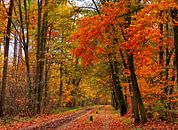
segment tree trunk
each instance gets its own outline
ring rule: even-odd
[[[172,29],[174,29],[174,38],[175,50],[176,64],[176,78],[177,76],[176,81],[177,85],[176,85],[178,88],[178,26],[176,26]]]
[[[118,102],[118,97],[116,92],[113,86],[113,108],[114,106],[115,110],[118,110],[119,103]]]
[[[115,96],[116,96],[116,100],[118,100],[119,108],[120,108],[120,112],[121,116],[122,116],[127,113],[127,108],[126,106],[124,97],[122,91],[122,86],[121,88],[120,83],[118,75],[118,67],[117,63],[118,65],[117,61],[112,62],[114,63],[110,62],[110,68],[113,82],[114,86]]]
[[[10,0],[10,5],[8,15],[8,20],[6,34],[5,40],[4,55],[4,60],[3,69],[2,84],[0,99],[0,117],[2,117],[4,112],[5,99],[6,91],[7,74],[8,66],[8,55],[9,51],[10,35],[11,30],[12,14],[14,6],[14,0]]]
[[[41,25],[41,17],[42,9],[42,5],[41,1],[38,0],[38,14],[39,12],[38,17],[38,33],[37,37],[38,35],[37,46],[37,61],[36,76],[36,80],[37,96],[37,113],[40,113],[41,111],[42,94],[44,84],[43,73],[44,67],[45,55],[45,51],[47,39],[48,21],[48,12],[49,11],[45,10],[42,22],[42,28]],[[48,0],[45,0],[45,8],[48,4]]]
[[[28,87],[29,91],[28,94],[29,98],[28,96],[29,99],[28,108],[31,109],[32,91],[32,86],[31,81],[30,70],[29,57],[28,50],[29,36],[28,32],[29,28],[28,21],[29,23],[28,18],[28,16],[26,4],[26,1],[24,0],[24,7],[25,15],[26,25],[26,29],[24,26],[24,22],[22,14],[21,0],[18,0],[19,15],[20,17],[20,24],[22,35],[22,43],[25,56],[26,71],[27,79]],[[26,38],[25,35],[25,30],[27,34],[26,33]]]
[[[63,71],[62,67],[63,69],[63,64],[61,62],[60,67],[60,93],[59,91],[60,101],[59,99],[60,106],[62,104],[62,100],[63,90],[63,78],[62,80],[63,76]]]
[[[29,17],[27,7],[27,0],[24,0],[24,9],[25,13],[26,27],[26,33],[27,31],[26,38],[26,44],[25,44],[24,45],[25,58],[27,73],[27,79],[29,91],[28,90],[29,100],[29,109],[31,109],[32,101],[32,89],[31,76],[30,71],[29,56],[29,52],[28,48],[29,44]],[[29,0],[28,2],[28,6],[30,4]],[[24,44],[25,42],[24,40]]]
[[[164,54],[163,47],[164,46],[160,45],[159,48],[159,63],[161,67],[162,70],[163,67],[163,59],[164,61],[163,57],[164,59]],[[163,24],[160,24],[160,31],[163,36]],[[160,78],[162,84],[163,73],[161,70],[160,74]],[[161,44],[162,44],[163,40],[164,39],[160,38],[160,44]]]
[[[14,46],[13,59],[13,63],[12,76],[15,80],[14,84],[15,86],[18,82],[17,68],[17,51],[18,47],[17,42],[17,34],[15,31],[14,36]]]
[[[131,77],[133,92],[134,98],[135,96],[136,101],[138,104],[141,117],[141,122],[144,124],[145,123],[147,119],[146,118],[146,113],[144,107],[144,106],[141,95],[138,84],[135,72],[134,63],[133,54],[129,54],[131,55],[128,55],[128,59],[129,67],[131,73]]]
[[[40,113],[41,111],[42,94],[44,83],[43,74],[45,58],[45,50],[47,38],[47,34],[48,26],[47,27],[48,22],[47,17],[48,19],[48,12],[49,11],[45,10],[43,18],[43,20],[41,20],[42,10],[42,1],[38,0],[38,24],[37,41],[37,59],[36,57],[37,61],[36,73],[36,77],[35,81],[36,79],[35,92],[35,96],[37,93],[37,113]],[[48,0],[45,0],[45,8],[48,4]]]
[[[166,69],[165,73],[166,79],[167,84],[164,90],[164,91],[167,95],[169,93],[168,90],[170,86],[168,83],[169,79],[169,67],[171,59],[171,57],[174,51],[174,49],[170,50],[169,49],[169,45],[166,45]],[[168,24],[166,24],[166,28],[167,34],[169,31]],[[168,39],[168,34],[167,36]]]
[[[49,78],[50,66],[47,56],[45,59],[45,77],[44,81],[45,79],[44,83],[45,81],[44,88],[44,97],[45,95],[44,102],[44,106],[46,107],[48,103],[49,100],[48,99],[49,95],[48,97],[48,83],[50,76]],[[48,53],[49,49],[47,46],[46,52]]]
[[[46,59],[45,68],[45,78],[44,91],[44,95],[45,93],[44,97],[45,95],[44,102],[44,106],[46,107],[48,103],[48,85],[49,77],[48,73],[49,75],[49,70],[50,68],[48,66],[48,59]]]
[[[16,69],[17,61],[17,34],[15,32],[14,37],[14,48],[13,61],[13,65],[14,69]]]
[[[178,89],[178,27],[176,24],[173,28],[174,32],[174,41],[175,51],[175,55],[176,61],[175,59],[176,69],[176,86]],[[177,16],[178,14],[178,10],[177,9],[173,9],[175,10],[172,10],[171,14],[173,19],[175,19],[177,22],[178,18]],[[178,3],[178,0],[175,1]]]
[[[128,80],[129,85],[129,89],[131,97],[132,106],[132,110],[134,118],[134,123],[137,124],[140,122],[139,109],[138,104],[136,100],[137,100],[134,94],[133,93],[133,86],[132,88],[130,77]]]
[[[134,116],[134,120],[135,124],[139,123],[140,121],[139,113],[138,106],[137,101],[136,103],[136,98],[133,94],[133,89],[131,83],[130,77],[127,77],[127,81],[129,85],[129,89],[131,97],[132,107],[132,111]],[[123,50],[119,50],[120,52],[121,58],[125,69],[129,69],[128,64],[127,66],[126,62],[124,58],[124,55],[122,51]]]
[[[50,74],[49,76],[50,71],[50,67],[51,65],[49,61],[48,56],[46,56],[45,59],[45,79],[44,83],[45,81],[44,88],[44,97],[45,95],[44,102],[44,106],[46,107],[49,101],[48,90],[48,82],[50,78]],[[49,33],[48,41],[49,40],[50,41],[51,40],[51,36],[52,28],[50,28]],[[47,45],[46,50],[47,55],[49,52],[49,45]]]

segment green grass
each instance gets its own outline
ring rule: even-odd
[[[4,116],[4,117],[0,119],[0,126],[3,124],[12,124],[14,122],[14,118],[11,116]]]
[[[83,109],[80,107],[70,107],[66,108],[60,108],[54,109],[49,113],[53,114],[57,114],[68,111],[73,111]]]
[[[115,110],[114,107],[110,107],[112,108],[110,109],[113,114],[118,114],[118,116],[120,116],[119,111],[120,110]]]

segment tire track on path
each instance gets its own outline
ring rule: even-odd
[[[76,120],[82,116],[95,110],[95,108],[87,108],[89,109],[82,110],[73,114],[66,116],[60,119],[55,119],[44,123],[31,126],[30,126],[26,128],[20,129],[21,130],[55,130],[60,129],[65,126],[66,126],[75,120]]]

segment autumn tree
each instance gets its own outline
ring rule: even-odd
[[[84,65],[89,64],[94,60],[96,60],[99,56],[103,49],[102,50],[103,46],[107,51],[106,55],[108,55],[108,62],[110,66],[113,82],[115,95],[118,102],[118,105],[121,112],[121,115],[124,115],[127,111],[127,110],[123,94],[121,89],[119,76],[118,73],[118,69],[117,52],[112,48],[115,48],[118,43],[117,30],[115,29],[115,25],[113,25],[109,22],[114,22],[116,21],[112,18],[107,21],[102,21],[101,23],[101,20],[105,18],[105,16],[109,18],[110,14],[108,12],[112,10],[107,10],[107,7],[102,9],[103,13],[102,11],[103,14],[85,18],[80,22],[80,27],[78,31],[79,32],[73,35],[73,36],[75,40],[80,39],[79,45],[81,45],[75,51],[77,56],[81,56],[83,60],[84,64]],[[103,35],[100,34],[104,33],[103,34]],[[89,21],[94,21],[92,22]]]
[[[153,82],[153,79],[150,76],[151,81],[150,82],[150,86],[152,86],[155,84],[159,85],[159,89],[159,93],[162,93],[162,96],[159,96],[160,100],[168,93],[164,93],[165,89],[163,89],[163,87],[167,89],[166,84],[170,81],[166,81],[167,83],[165,84],[164,78],[165,78],[164,72],[165,70],[163,68],[169,64],[171,55],[173,53],[171,45],[171,40],[170,36],[168,39],[166,29],[167,24],[171,24],[171,21],[167,18],[170,17],[170,14],[166,12],[177,5],[172,1],[169,2],[171,3],[167,3],[167,1],[162,1],[161,4],[158,0],[154,2],[145,6],[146,7],[142,9],[133,17],[132,18],[134,19],[129,30],[130,31],[128,34],[130,38],[129,42],[128,43],[132,45],[131,47],[133,48],[135,57],[137,61],[141,60],[140,57],[141,55],[134,52],[138,52],[139,51],[145,54],[146,64],[145,69],[147,65],[148,66],[153,67],[151,64],[151,61],[154,62],[155,66],[155,71],[160,79],[155,79],[154,81],[158,81],[157,82]],[[155,58],[156,55],[159,58],[154,61],[150,58]],[[166,77],[167,77],[169,68],[166,68]],[[166,60],[164,59],[164,55],[166,51]],[[152,92],[156,93],[157,90],[152,90]],[[146,11],[149,15],[144,15]],[[173,76],[171,80],[174,81],[174,76]],[[150,16],[154,14],[154,17]],[[149,46],[146,47],[145,44]],[[135,63],[137,65],[140,63]],[[142,77],[138,75],[138,77],[140,77],[141,78]],[[152,76],[155,75],[154,73]],[[156,68],[159,67],[161,68]],[[156,70],[158,69],[159,71]]]
[[[78,41],[78,47],[74,50],[75,55],[81,57],[83,60],[83,64],[87,65],[92,63],[103,57],[106,59],[106,55],[111,64],[110,65],[111,70],[113,79],[117,79],[116,85],[119,85],[118,72],[117,66],[119,58],[119,53],[125,69],[129,69],[130,78],[126,75],[128,79],[132,84],[130,91],[133,97],[132,102],[134,115],[136,123],[140,122],[145,123],[146,121],[146,114],[141,93],[144,89],[139,86],[140,82],[139,66],[145,62],[144,68],[149,64],[151,68],[151,62],[154,62],[152,56],[159,56],[159,61],[158,59],[159,66],[163,67],[163,43],[165,39],[163,39],[163,28],[161,24],[167,21],[172,22],[167,19],[170,16],[165,13],[160,13],[169,10],[176,5],[172,0],[168,3],[162,0],[161,4],[157,1],[150,4],[146,4],[138,3],[141,1],[136,1],[132,3],[131,1],[120,1],[118,2],[109,2],[104,4],[101,9],[101,13],[98,15],[82,18],[84,19],[79,20],[79,26],[77,32],[72,35],[73,41]],[[160,86],[158,90],[163,91],[161,83],[163,79],[159,79]],[[156,53],[153,49],[157,50],[159,48],[160,54]],[[141,57],[146,57],[145,61],[142,60]],[[166,8],[162,9],[163,5],[166,5]],[[119,96],[121,91],[115,95]],[[157,64],[154,66],[159,70],[157,67]],[[160,72],[156,71],[160,76]],[[161,25],[158,29],[158,25]],[[153,81],[151,84],[154,85]],[[170,51],[171,56],[172,51]],[[141,116],[141,120],[139,119]]]
[[[30,65],[29,61],[30,63],[29,56],[29,13],[28,13],[30,5],[29,1],[24,0],[23,2],[20,0],[18,0],[17,5],[18,3],[18,9],[20,20],[19,18],[20,26],[21,30],[20,31],[22,34],[22,38],[20,38],[20,39],[22,43],[25,56],[26,69],[27,73],[26,71],[28,85],[29,91],[28,90],[29,100],[29,108],[30,108],[32,104],[31,105],[32,97],[32,83],[31,78]],[[24,6],[22,9],[22,5]],[[26,6],[28,5],[29,7]],[[23,16],[24,14],[24,18]],[[23,9],[25,10],[22,10]]]
[[[4,57],[3,70],[2,81],[0,101],[0,116],[3,116],[4,112],[5,99],[6,93],[7,76],[8,67],[8,63],[9,47],[10,40],[11,28],[12,16],[14,5],[14,0],[10,0],[10,4],[8,14],[7,28],[6,32],[5,41],[4,45],[5,43],[4,52]]]
[[[44,14],[42,17],[42,3],[43,5],[42,1],[38,1],[38,24],[37,41],[37,56],[36,61],[37,59],[36,73],[36,77],[35,81],[36,83],[35,87],[36,91],[35,93],[37,96],[37,113],[40,113],[41,111],[42,94],[44,78],[43,80],[44,61],[45,57],[45,51],[47,39],[48,23],[48,12],[47,7],[45,11],[44,10]],[[49,6],[48,5],[48,0],[45,0],[45,7]]]

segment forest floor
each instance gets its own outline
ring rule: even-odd
[[[69,111],[57,114],[43,115],[37,117],[28,121],[14,121],[14,122],[10,124],[8,123],[4,124],[1,122],[0,126],[0,130],[178,130],[178,124],[169,123],[161,121],[156,121],[150,120],[144,125],[136,125],[138,126],[133,125],[133,121],[130,117],[131,112],[122,117],[119,117],[118,112],[114,111],[111,106],[107,105],[105,106],[97,106],[89,108],[87,108],[79,110]]]

